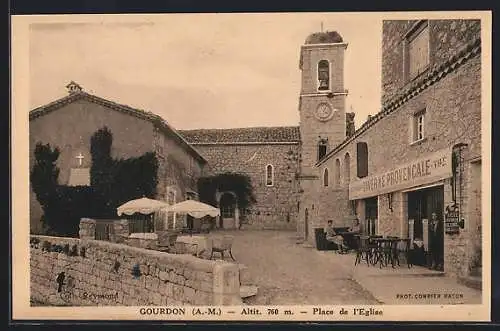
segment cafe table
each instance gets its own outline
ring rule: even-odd
[[[356,239],[359,234],[360,233],[356,232],[345,231],[343,232],[338,232],[338,234],[342,236],[344,240],[344,241],[348,247],[353,249],[357,249],[358,243]]]
[[[394,269],[396,261],[399,265],[397,254],[397,243],[402,239],[398,237],[394,237],[388,236],[386,237],[377,237],[371,238],[372,242],[376,243],[376,247],[373,253],[372,265],[375,265],[380,262],[380,268],[383,266],[387,266],[389,261]]]

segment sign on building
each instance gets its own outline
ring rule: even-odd
[[[444,224],[444,229],[446,234],[455,234],[459,233],[460,224],[459,226],[460,220],[459,209],[457,205],[452,205],[454,206],[449,206],[446,208]]]
[[[421,185],[430,184],[448,178],[452,177],[451,149],[449,148],[430,154],[424,158],[420,158],[408,163],[401,165],[386,172],[366,177],[352,182],[349,186],[349,200],[360,199],[376,196],[387,193],[394,192]]]

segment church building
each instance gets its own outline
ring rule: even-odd
[[[90,169],[91,165],[90,138],[99,129],[107,127],[113,136],[113,140],[111,153],[113,158],[123,158],[138,157],[147,152],[156,152],[159,167],[158,168],[157,198],[172,204],[191,198],[197,198],[197,179],[205,174],[206,159],[162,118],[152,113],[122,105],[85,92],[78,84],[72,82],[67,85],[68,95],[51,103],[35,109],[29,112],[30,170],[34,164],[34,150],[37,143],[50,144],[51,148],[57,148],[61,151],[56,165],[60,170],[58,181],[60,185],[77,186],[90,185]],[[40,221],[43,211],[30,187],[30,223],[32,231],[39,231],[41,227]],[[175,215],[171,215],[165,226],[169,227],[175,226]]]

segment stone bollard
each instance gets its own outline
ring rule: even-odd
[[[126,219],[123,219],[119,220],[115,220],[113,223],[114,232],[113,237],[114,237],[112,241],[118,243],[124,243],[128,237],[130,233],[129,232],[129,221]]]
[[[79,238],[82,239],[95,239],[96,227],[96,221],[92,219],[87,218],[83,218],[80,220],[79,229]]]
[[[239,275],[240,285],[254,285],[252,279],[250,272],[248,267],[242,264],[239,264]]]
[[[219,262],[215,265],[213,272],[213,305],[242,305],[242,300],[240,294],[239,266],[233,263]]]

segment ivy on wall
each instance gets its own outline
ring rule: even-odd
[[[154,197],[156,193],[158,165],[155,153],[149,152],[137,157],[125,159],[113,159],[111,155],[113,136],[109,129],[105,127],[95,132],[91,139],[91,149],[92,165],[90,171],[91,181],[89,186],[80,186],[72,187],[64,185],[58,185],[57,180],[59,173],[56,163],[59,156],[59,151],[57,147],[53,149],[47,144],[38,143],[35,148],[35,163],[30,174],[30,179],[33,190],[42,207],[43,213],[42,220],[47,234],[63,236],[78,236],[80,218],[84,217],[95,218],[116,218],[116,208],[127,201],[145,196]]]
[[[256,202],[250,177],[244,174],[229,172],[206,177],[199,178],[197,184],[199,197],[200,201],[208,204],[215,205],[217,204],[216,197],[216,193],[230,191],[236,195],[239,209],[242,210],[246,209]]]

